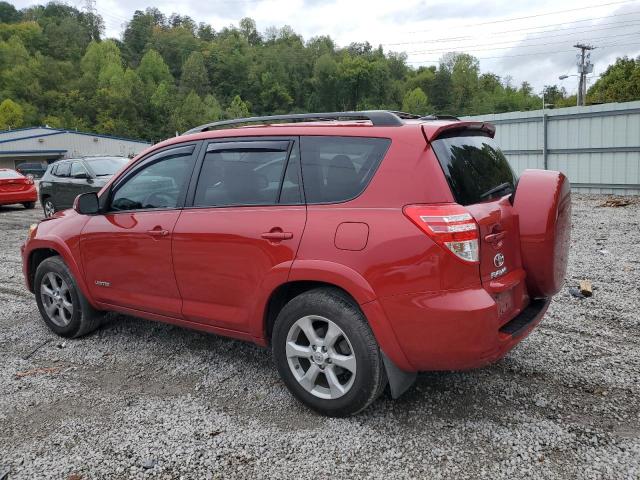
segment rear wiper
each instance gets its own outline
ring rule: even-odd
[[[492,188],[480,195],[482,199],[492,196],[495,194],[503,192],[505,193],[513,193],[513,187],[511,183],[506,182]]]

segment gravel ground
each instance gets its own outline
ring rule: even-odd
[[[84,339],[65,341],[53,335],[41,321],[32,295],[23,287],[19,250],[29,224],[41,217],[41,212],[8,207],[0,208],[0,478],[9,469],[9,478],[115,479],[128,478],[328,478],[474,478],[640,479],[640,203],[618,208],[600,208],[603,197],[574,195],[573,243],[566,286],[554,300],[542,325],[503,360],[489,368],[463,373],[427,373],[420,375],[415,387],[396,402],[383,397],[361,415],[348,419],[325,419],[305,409],[292,398],[278,378],[269,351],[245,343],[124,316],[111,315],[106,326]],[[594,297],[583,299],[572,297],[567,290],[582,278],[593,281]]]

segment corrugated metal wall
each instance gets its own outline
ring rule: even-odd
[[[545,168],[562,171],[569,177],[574,191],[593,193],[640,194],[640,101],[607,104],[584,107],[576,107],[465,117],[474,120],[485,120],[497,125],[496,138],[516,172],[520,173],[527,168]]]
[[[63,157],[68,158],[97,155],[131,156],[137,154],[149,146],[149,143],[100,135],[95,135],[70,131],[63,131],[59,132],[48,132],[44,135],[38,136],[31,134],[27,138],[7,140],[0,145],[0,153],[5,152],[24,150],[28,151],[47,150],[67,150]]]

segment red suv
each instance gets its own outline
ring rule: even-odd
[[[494,128],[491,124],[383,111],[368,111],[256,117],[207,124],[149,148],[120,171],[100,192],[78,195],[73,208],[33,225],[23,249],[23,271],[44,321],[57,334],[68,337],[82,336],[100,325],[101,312],[114,311],[201,330],[271,346],[278,371],[290,391],[306,405],[328,416],[346,416],[366,408],[388,385],[395,398],[411,385],[418,371],[478,368],[501,358],[536,326],[563,280],[566,268],[570,228],[570,186],[563,173],[528,169],[518,180],[494,140]]]

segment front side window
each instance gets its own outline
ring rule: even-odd
[[[55,175],[58,177],[69,177],[70,167],[70,162],[63,162],[65,163],[60,163],[57,168],[56,171]]]
[[[117,187],[111,198],[110,211],[121,211],[147,209],[165,209],[176,208],[187,181],[191,173],[191,153],[183,153],[165,157],[138,170],[134,175],[130,177],[121,185]]]
[[[329,203],[346,201],[354,198],[361,194],[368,184],[385,154],[391,142],[389,139],[378,138],[317,136],[319,137],[302,137],[301,142],[302,168],[302,175],[307,203]]]
[[[194,206],[198,207],[215,206],[251,205],[272,205],[278,203],[281,188],[283,173],[287,159],[288,150],[252,149],[235,149],[231,148],[227,150],[214,150],[206,153],[196,187]],[[294,190],[298,191],[297,177],[291,176],[285,183],[288,198],[295,198]]]
[[[85,174],[87,173],[85,168],[84,167],[81,162],[74,162],[71,165],[70,177],[74,177],[79,174]]]

